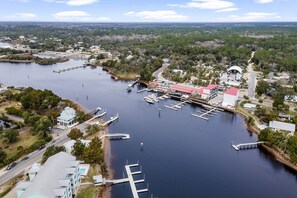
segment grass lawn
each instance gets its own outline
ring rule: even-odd
[[[24,149],[29,148],[32,144],[38,140],[38,137],[36,136],[32,136],[29,131],[28,129],[26,132],[21,132],[19,136],[17,142],[13,143],[14,144],[9,144],[9,147],[7,148],[6,149],[5,146],[0,140],[0,147],[5,148],[4,151],[7,153],[8,158],[13,156],[17,154],[17,147],[22,146],[23,146]]]
[[[120,79],[134,80],[135,79],[137,74],[133,73],[115,73],[116,76]]]
[[[86,188],[81,188],[78,193],[76,197],[79,198],[90,198],[94,197],[95,193],[95,188],[93,187],[84,187]]]

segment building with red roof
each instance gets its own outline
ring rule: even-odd
[[[218,92],[218,85],[214,84],[211,84],[207,86],[208,87],[203,88],[203,92],[201,96],[203,99],[208,100],[209,100],[217,96]]]
[[[231,108],[235,108],[237,102],[239,97],[239,89],[232,87],[228,89],[224,92],[224,93],[222,105],[224,107]]]

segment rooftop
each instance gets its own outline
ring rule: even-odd
[[[236,96],[238,93],[239,89],[232,87],[230,88],[223,93],[225,94],[232,95]]]
[[[73,156],[65,152],[62,152],[50,157],[45,163],[34,179],[22,195],[21,197],[56,197],[57,193],[58,190],[60,193],[61,186],[61,182],[65,182],[68,173],[67,172],[67,168],[71,168],[76,160],[77,159]]]
[[[76,112],[73,108],[69,107],[66,107],[61,113],[59,117],[58,118],[58,119],[63,120],[70,120],[74,118],[75,118],[76,114]]]
[[[269,123],[269,127],[277,130],[289,131],[290,132],[295,132],[296,127],[295,124],[288,123],[284,122],[276,121],[270,121]]]
[[[215,84],[211,84],[206,87],[204,88],[210,90],[214,89],[218,87],[219,86]]]

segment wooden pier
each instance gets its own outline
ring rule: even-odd
[[[256,148],[259,146],[257,145],[263,144],[266,142],[264,141],[259,141],[257,142],[247,143],[235,144],[237,145],[233,144],[232,143],[232,147],[237,151],[241,150],[242,149],[249,149]]]
[[[85,64],[81,66],[77,66],[61,69],[57,70],[53,70],[54,73],[59,73],[68,71],[77,69],[82,68],[84,68],[88,66],[88,65]]]

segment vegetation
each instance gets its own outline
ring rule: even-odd
[[[71,129],[71,130],[68,134],[67,136],[71,139],[76,140],[82,137],[83,135],[83,133],[79,130],[81,129],[75,128]]]
[[[268,146],[280,149],[286,153],[284,154],[288,154],[290,158],[293,163],[297,164],[297,135],[288,135],[288,133],[284,132],[276,132],[269,130],[271,129],[266,128],[266,129],[260,131],[260,133],[258,137],[260,141],[266,141],[266,143]]]
[[[1,58],[0,61],[5,62],[16,62],[14,63],[23,62],[29,63],[32,62],[36,62],[37,64],[44,65],[48,65],[55,64],[61,62],[65,62],[69,60],[69,59],[65,57],[57,58],[41,58],[39,57],[31,55],[33,54],[22,53],[14,54],[9,51],[7,53],[6,51],[6,56]],[[1,55],[1,50],[0,53]],[[5,53],[4,51],[3,53]]]
[[[45,163],[48,158],[58,153],[64,151],[65,153],[65,147],[63,146],[53,146],[55,145],[48,147],[43,155],[42,159],[42,163]]]

